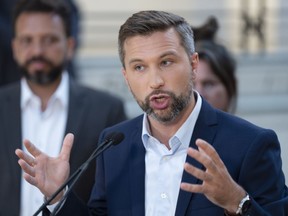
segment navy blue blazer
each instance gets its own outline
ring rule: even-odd
[[[200,137],[213,145],[223,161],[233,179],[247,191],[252,198],[252,206],[250,214],[254,216],[271,215],[279,216],[288,215],[288,192],[285,182],[280,155],[280,146],[276,134],[271,130],[260,128],[244,120],[212,108],[204,99],[201,109],[191,140],[190,146],[196,149],[195,140]],[[112,147],[106,151],[98,158],[96,166],[96,180],[88,205],[90,209],[90,215],[129,216],[145,216],[145,182],[145,150],[141,138],[143,115],[134,119],[119,124],[103,131],[100,140],[103,140],[106,135],[112,131],[116,131],[124,133],[125,137],[124,141],[118,145]],[[190,193],[180,190],[175,215],[178,216],[203,216],[224,216],[224,210],[210,202],[204,195],[200,194]],[[70,196],[67,200],[60,213],[64,215],[88,215],[87,210],[84,206],[77,205],[73,196]],[[182,181],[197,184],[198,180],[184,171]],[[197,167],[203,167],[199,163],[189,157],[185,160]]]

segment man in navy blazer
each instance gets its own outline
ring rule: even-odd
[[[88,206],[81,204],[73,194],[67,198],[56,215],[68,215],[151,216],[173,216],[194,216],[250,215],[257,216],[268,215],[283,216],[288,214],[288,192],[285,182],[280,154],[280,147],[276,134],[271,130],[260,128],[244,120],[212,108],[193,88],[193,81],[197,75],[198,55],[194,49],[193,33],[189,25],[183,18],[171,13],[159,11],[143,11],[132,15],[120,28],[118,41],[120,58],[123,66],[122,72],[131,91],[137,102],[145,114],[104,130],[99,141],[104,141],[111,132],[118,132],[123,134],[125,138],[123,142],[106,150],[97,160],[95,183]],[[64,139],[62,151],[57,159],[59,163],[44,163],[49,157],[40,151],[27,140],[24,144],[34,157],[29,156],[20,150],[16,150],[20,165],[27,175],[26,180],[40,189],[46,197],[50,197],[64,181],[68,171],[67,165],[74,136],[69,133]],[[59,201],[65,192],[65,190],[48,205],[49,211],[56,211],[55,205],[61,205]],[[64,174],[57,177],[48,174],[51,169],[60,171]],[[44,164],[47,168],[45,172],[47,180],[42,181]]]
[[[202,99],[202,105],[189,146],[196,149],[198,148],[195,143],[198,138],[205,140],[210,143],[217,152],[225,165],[231,177],[240,185],[244,188],[251,198],[252,203],[250,213],[244,215],[287,215],[288,207],[287,189],[285,185],[284,175],[281,169],[280,148],[276,135],[272,130],[260,128],[246,121],[212,108],[206,101]],[[143,116],[140,116],[135,119],[115,126],[104,131],[102,138],[113,131],[122,132],[125,137],[124,141],[118,145],[113,147],[105,152],[97,161],[96,183],[92,192],[89,207],[98,210],[108,209],[108,215],[144,215],[145,185],[145,149],[141,140],[142,130],[142,122]],[[175,215],[204,215],[224,215],[224,209],[216,205],[207,199],[204,194],[198,193],[188,193],[184,190],[180,190]],[[184,172],[181,181],[193,184],[201,184],[201,181],[187,172]],[[185,161],[200,169],[204,169],[204,167],[196,161],[189,157]],[[72,206],[67,204],[67,210]]]

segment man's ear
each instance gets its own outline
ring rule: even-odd
[[[76,42],[74,38],[72,37],[68,37],[67,40],[67,55],[68,59],[72,59],[74,55],[75,51]]]
[[[191,60],[192,72],[193,74],[192,75],[194,79],[196,76],[198,66],[199,60],[199,56],[197,52],[194,52],[191,56]]]
[[[121,71],[122,73],[126,83],[128,86],[127,74],[126,70],[123,66],[121,69]]]

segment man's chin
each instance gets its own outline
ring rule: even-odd
[[[22,73],[27,80],[35,84],[40,85],[49,85],[53,83],[57,80],[58,80],[62,73],[63,69],[61,66],[61,68],[59,67],[60,68],[55,68],[55,69],[48,72],[41,71],[37,71],[32,74],[27,71],[26,69],[22,68]]]
[[[173,119],[174,121],[174,116],[172,115],[171,110],[166,109],[164,110],[153,110],[149,115],[156,120],[163,123],[168,123],[172,121]]]
[[[35,84],[42,85],[49,85],[53,83],[55,81],[51,79],[50,79],[47,77],[40,77],[30,76],[25,78],[28,78],[26,79]]]

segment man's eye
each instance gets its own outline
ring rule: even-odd
[[[162,61],[161,64],[163,66],[168,66],[173,62],[166,60],[164,61]]]
[[[138,65],[134,67],[136,71],[143,71],[144,69],[145,68],[141,65]]]
[[[43,41],[43,44],[46,45],[51,45],[57,42],[59,40],[55,37],[45,37]]]
[[[31,38],[21,38],[19,41],[22,46],[29,46],[32,42]]]

